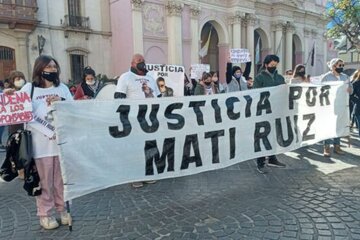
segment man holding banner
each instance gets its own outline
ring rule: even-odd
[[[127,72],[122,74],[118,80],[114,95],[114,98],[121,98],[140,99],[157,97],[161,97],[161,94],[155,81],[148,73],[145,62],[144,57],[140,54],[135,54],[132,59],[131,64],[130,70]],[[143,182],[135,182],[131,184],[135,188],[143,187]],[[155,183],[155,181],[149,181],[145,183]]]
[[[264,59],[261,71],[255,78],[254,85],[253,83],[253,88],[260,88],[276,86],[286,83],[283,76],[277,73],[276,69],[277,65],[280,61],[278,56],[274,55],[267,55]],[[266,157],[258,157],[257,160],[257,169],[260,173],[264,174],[268,172],[265,166],[265,161]],[[275,155],[268,156],[268,166],[279,167],[286,167],[286,165],[278,161]]]

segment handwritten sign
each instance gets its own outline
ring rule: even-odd
[[[192,64],[191,67],[191,78],[194,79],[201,79],[202,76],[204,72],[210,72],[210,65],[208,64]]]
[[[250,53],[248,49],[230,49],[230,61],[233,63],[244,63],[249,62],[251,61],[250,57]]]
[[[32,110],[32,105],[30,96],[24,92],[16,92],[12,95],[4,94],[0,94],[0,126],[5,125],[10,125],[23,123],[31,121],[33,119]]]

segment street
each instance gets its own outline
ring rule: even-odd
[[[351,147],[348,147],[348,139],[342,138],[341,145],[346,155],[334,155],[330,158],[322,157],[322,144],[317,144],[278,156],[280,161],[287,164],[286,169],[270,168],[269,174],[258,174],[255,160],[246,161],[221,170],[212,171],[185,177],[161,180],[154,184],[146,184],[143,188],[134,189],[128,184],[112,187],[73,200],[71,207],[73,222],[73,229],[71,233],[66,225],[54,230],[42,230],[36,212],[35,198],[27,196],[23,189],[21,180],[16,179],[9,183],[0,180],[0,239],[173,239],[342,239],[360,239],[360,142],[357,130],[353,130],[351,137]],[[1,162],[6,154],[0,153]]]

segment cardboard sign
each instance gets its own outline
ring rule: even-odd
[[[244,63],[249,62],[251,61],[250,54],[249,50],[247,49],[230,49],[230,61],[233,63]]]
[[[31,121],[33,119],[32,108],[32,104],[30,96],[24,92],[18,91],[11,95],[5,94],[0,94],[0,126],[5,125],[10,125],[24,123]]]
[[[201,79],[204,72],[210,72],[210,65],[208,64],[192,64],[191,67],[191,79],[195,79],[197,80]]]

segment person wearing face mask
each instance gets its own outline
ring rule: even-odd
[[[163,98],[164,97],[168,97],[173,96],[173,89],[167,86],[166,87],[165,80],[163,77],[158,77],[157,80],[157,84]]]
[[[114,98],[122,98],[139,99],[143,99],[149,97],[161,97],[161,94],[155,81],[148,73],[146,66],[144,57],[140,54],[135,54],[132,59],[131,64],[130,70],[122,74],[118,80],[117,83],[116,89],[114,94]]]
[[[226,92],[232,92],[246,90],[248,89],[247,85],[247,81],[246,81],[249,77],[251,69],[251,62],[247,62],[246,65],[245,70],[243,73],[241,67],[237,66],[233,66],[231,62],[227,62],[226,75],[226,81],[227,85],[226,88]]]
[[[205,73],[207,72],[203,73],[201,80],[200,79],[199,84],[197,84],[194,91],[194,95],[208,95],[217,94],[218,92],[214,82],[212,81],[212,77],[210,73]]]
[[[41,226],[45,229],[54,229],[60,226],[53,213],[54,208],[60,216],[62,226],[69,224],[69,214],[65,211],[63,193],[63,183],[60,166],[59,155],[59,149],[56,140],[55,132],[42,129],[35,121],[27,123],[27,128],[32,132],[33,157],[39,174],[42,191],[41,195],[36,196],[37,216],[39,216]],[[52,103],[56,101],[69,100],[74,100],[67,86],[60,82],[59,73],[60,75],[60,67],[58,63],[53,57],[45,55],[40,55],[35,61],[33,69],[32,79],[32,83],[26,83],[21,90],[25,92],[30,96],[33,88],[32,104],[33,108],[34,119],[38,119],[49,126],[54,126],[51,119],[47,118]]]
[[[19,91],[25,84],[26,83],[24,74],[20,71],[14,70],[15,71],[11,71],[8,78],[8,83],[7,87],[4,88],[4,93],[12,94],[15,91]],[[14,124],[8,126],[8,134],[10,135],[18,130],[23,129],[23,124]],[[19,172],[19,175],[21,179],[23,175],[23,174]]]
[[[335,58],[328,62],[328,66],[330,70],[330,71],[323,75],[321,81],[323,83],[335,81],[341,81],[348,85],[347,89],[346,91],[350,94],[354,93],[353,92],[353,87],[350,81],[350,79],[347,75],[343,73],[344,67],[344,61],[338,58]],[[332,143],[334,147],[334,153],[339,154],[344,154],[344,153],[340,146],[340,137],[332,139],[328,139],[324,141],[324,150],[323,154],[326,158],[331,156],[330,145]]]
[[[155,81],[148,73],[143,55],[139,54],[136,54],[132,57],[130,70],[124,73],[119,77],[115,91],[114,96],[115,99],[122,98],[137,99],[141,99],[157,97],[161,97],[161,94]],[[151,184],[157,181],[140,181],[138,182],[134,182],[131,184],[133,188],[138,188],[143,187],[144,183]]]
[[[280,61],[279,57],[275,55],[268,55],[264,58],[262,67],[259,72],[255,79],[253,84],[253,88],[263,88],[281,85],[281,84],[285,84],[285,80],[283,76],[277,73],[276,67]],[[268,166],[273,167],[279,167],[283,168],[287,166],[280,162],[275,155],[273,155],[268,157]],[[259,157],[257,160],[257,171],[263,174],[268,172],[267,167],[266,169],[265,163],[266,157]]]
[[[295,66],[294,73],[291,79],[290,78],[290,83],[292,84],[305,83],[309,83],[309,79],[306,74],[305,67],[304,65],[300,64],[299,64]]]
[[[95,98],[100,89],[101,89],[102,85],[96,78],[96,76],[95,72],[90,66],[84,68],[82,81],[76,88],[76,90],[74,95],[74,99],[77,100],[87,99],[91,99]]]

